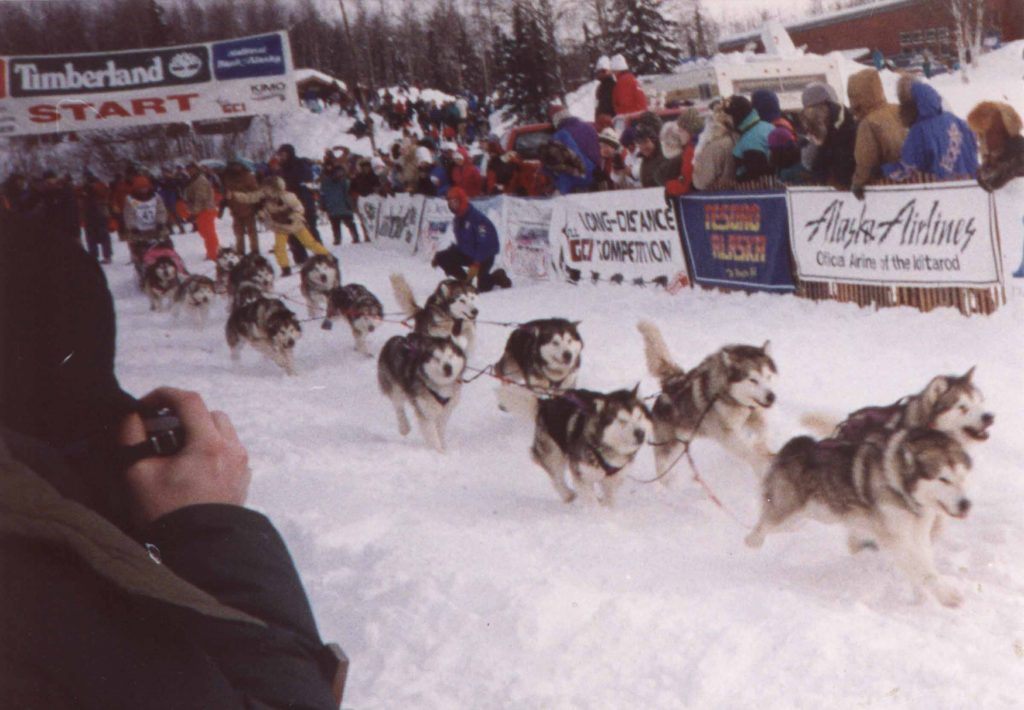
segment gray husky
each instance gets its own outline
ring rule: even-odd
[[[340,285],[340,271],[337,259],[332,255],[314,255],[306,260],[303,264],[300,271],[300,290],[307,304],[308,317],[313,318],[320,312],[326,311],[328,292]]]
[[[301,326],[293,313],[278,299],[260,298],[233,311],[229,317],[225,327],[226,340],[231,351],[232,360],[237,362],[240,357],[240,350],[243,343],[248,342],[253,348],[267,356],[290,375],[296,374],[294,366],[294,347],[301,336]]]
[[[215,263],[215,285],[217,293],[227,293],[229,274],[239,262],[241,257],[235,249],[228,247],[221,247],[218,251]]]
[[[175,317],[180,316],[182,312],[187,312],[193,315],[197,320],[197,324],[201,327],[206,324],[215,295],[216,288],[214,280],[206,276],[200,275],[191,275],[180,283],[175,294],[173,306]]]
[[[569,503],[579,494],[592,501],[596,499],[605,507],[614,505],[614,496],[624,477],[623,471],[631,464],[647,437],[650,426],[649,412],[637,395],[637,389],[615,391],[607,394],[577,389],[567,391],[556,397],[540,399],[524,387],[512,387],[499,393],[503,408],[536,422],[531,454],[533,460],[546,471],[557,493],[564,502]],[[568,486],[564,477],[567,468],[574,486]]]
[[[402,274],[392,274],[390,278],[398,307],[408,317],[414,318],[414,330],[418,333],[435,337],[450,337],[467,355],[471,352],[475,337],[475,323],[478,313],[476,288],[466,282],[454,279],[446,279],[439,284],[422,308],[417,305],[410,286]]]
[[[465,363],[465,355],[459,346],[449,339],[412,333],[406,336],[394,336],[385,343],[378,358],[378,382],[382,393],[390,399],[395,409],[400,435],[407,436],[411,429],[405,410],[406,403],[411,406],[427,444],[441,453],[445,451],[445,429],[458,400]]]
[[[355,342],[355,350],[369,356],[366,340],[368,334],[373,332],[383,317],[383,308],[376,296],[362,285],[353,283],[334,288],[327,295],[327,310],[326,317],[329,323],[342,318],[349,324]]]
[[[583,344],[577,329],[578,323],[559,318],[550,318],[531,321],[520,325],[509,336],[503,355],[496,364],[494,370],[497,376],[549,394],[554,394],[574,388],[580,367]]]
[[[791,439],[776,456],[763,483],[762,514],[756,528],[745,538],[749,547],[760,547],[768,533],[786,528],[802,518],[843,523],[849,530],[848,547],[854,553],[875,542],[881,549],[889,551],[916,589],[929,591],[945,606],[958,606],[963,598],[952,583],[939,576],[933,561],[932,536],[935,520],[944,515],[963,519],[972,506],[964,491],[964,481],[972,463],[956,438],[934,429],[916,428],[872,431],[858,443],[834,439],[818,441],[806,436]]]
[[[670,469],[682,454],[683,446],[699,437],[713,438],[732,453],[748,461],[759,475],[766,470],[772,455],[766,441],[766,429],[762,412],[771,407],[775,400],[772,384],[777,368],[770,355],[769,346],[729,345],[707,357],[694,369],[686,372],[673,361],[659,330],[652,322],[642,321],[637,326],[644,339],[648,370],[659,380],[662,390],[652,409],[653,433],[657,474],[666,483]]]
[[[144,291],[150,302],[150,310],[157,311],[167,310],[173,302],[175,295],[180,283],[181,275],[173,259],[162,256],[145,268],[142,282]]]
[[[246,282],[257,284],[266,294],[272,292],[274,285],[274,271],[269,261],[261,255],[256,253],[251,253],[241,257],[237,263],[230,270],[227,281],[227,293],[233,301],[237,287]]]

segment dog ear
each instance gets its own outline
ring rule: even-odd
[[[442,282],[438,288],[438,292],[441,297],[446,300],[450,297],[450,288],[448,282]]]
[[[762,345],[761,349],[765,356],[771,357],[771,345],[770,340],[766,340],[764,344]]]
[[[966,383],[971,383],[976,366],[972,366],[960,379]]]
[[[727,350],[723,349],[720,354],[721,361],[723,366],[727,367],[731,367],[732,363],[732,358]]]
[[[638,393],[640,385],[640,382],[637,382],[631,392],[631,396],[635,399],[638,398]]]
[[[935,376],[927,386],[922,394],[922,398],[929,408],[949,389],[949,379],[945,376]]]

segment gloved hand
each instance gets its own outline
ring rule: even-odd
[[[467,274],[467,281],[472,282],[477,276],[480,270],[480,263],[474,262],[469,266]]]
[[[859,201],[863,201],[865,197],[865,191],[863,186],[854,186],[851,191],[854,197]]]

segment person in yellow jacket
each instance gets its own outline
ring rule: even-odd
[[[316,254],[329,255],[329,251],[319,242],[314,239],[305,222],[303,205],[295,194],[286,190],[283,179],[275,176],[269,176],[262,181],[261,187],[264,198],[261,214],[263,221],[275,233],[274,256],[282,270],[282,276],[289,276],[291,272],[287,250],[288,235],[293,235],[307,248]]]

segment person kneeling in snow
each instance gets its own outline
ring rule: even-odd
[[[455,244],[437,253],[431,262],[433,266],[439,267],[451,278],[472,281],[476,276],[479,292],[491,291],[496,286],[509,289],[513,284],[504,270],[500,269],[490,273],[499,250],[497,231],[493,223],[482,213],[470,204],[468,196],[462,188],[454,187],[447,192],[448,205],[455,216],[453,223]]]
[[[287,248],[289,236],[295,236],[303,246],[320,255],[329,255],[328,250],[314,238],[307,226],[304,215],[305,211],[303,204],[295,194],[286,190],[284,180],[275,176],[269,176],[262,181],[262,189],[265,199],[262,213],[264,221],[275,234],[274,255],[281,269],[281,276],[291,276]]]

